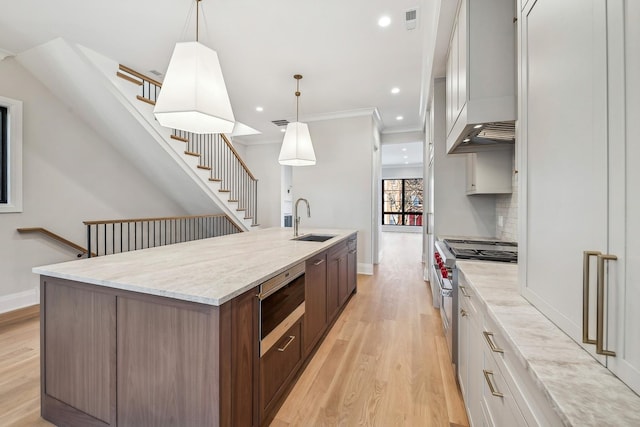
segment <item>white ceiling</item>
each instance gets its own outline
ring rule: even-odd
[[[300,120],[341,112],[376,108],[380,114],[384,132],[422,129],[420,97],[424,91],[422,87],[425,34],[433,35],[435,0],[203,0],[200,4],[200,41],[218,52],[236,119],[262,132],[259,136],[243,137],[245,143],[282,139],[282,132],[270,121],[280,119],[295,120],[295,81],[292,74],[301,73]],[[146,74],[151,70],[165,72],[175,41],[195,40],[195,0],[115,0],[102,2],[69,0],[36,0],[22,1],[0,0],[0,50],[16,54],[57,37],[81,44]],[[410,32],[405,28],[404,10],[418,7],[418,27]],[[392,24],[385,29],[377,25],[378,17],[387,14]],[[390,93],[392,86],[401,88],[397,96]],[[257,105],[263,107],[263,112],[256,112]]]
[[[381,162],[383,167],[387,166],[398,166],[402,167],[421,166],[423,163],[423,144],[422,140],[417,142],[395,143],[381,145]]]

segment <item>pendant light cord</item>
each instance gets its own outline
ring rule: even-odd
[[[299,122],[299,99],[300,95],[299,86],[300,80],[303,76],[299,74],[295,74],[297,75],[294,75],[294,80],[295,78],[297,82],[297,86],[295,94],[296,96],[296,122]]]
[[[199,3],[202,1],[200,0],[196,0],[196,41],[199,42]]]

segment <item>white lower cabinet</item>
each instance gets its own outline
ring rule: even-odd
[[[484,302],[461,274],[459,278],[458,295],[459,306],[458,361],[458,377],[471,427],[484,426],[507,427],[530,426],[561,426],[562,422],[541,392],[536,386],[533,379],[517,358],[511,347],[492,318],[487,314]]]
[[[489,349],[485,348],[483,352],[483,378],[481,403],[486,409],[490,425],[499,426],[528,426],[516,403],[514,397],[497,365],[493,355]]]

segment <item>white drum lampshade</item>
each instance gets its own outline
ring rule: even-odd
[[[298,166],[307,166],[316,164],[316,159],[307,123],[293,122],[287,125],[285,134],[279,157],[279,163],[283,165]]]
[[[210,133],[229,133],[233,131],[235,120],[223,76],[217,53],[213,50],[196,41],[176,43],[154,110],[154,114],[159,123],[165,127],[201,134]]]

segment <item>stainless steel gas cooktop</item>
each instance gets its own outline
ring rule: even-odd
[[[517,254],[518,248],[517,243],[512,242],[488,240],[444,239],[444,243],[456,259],[465,259],[510,262],[517,262]]]

